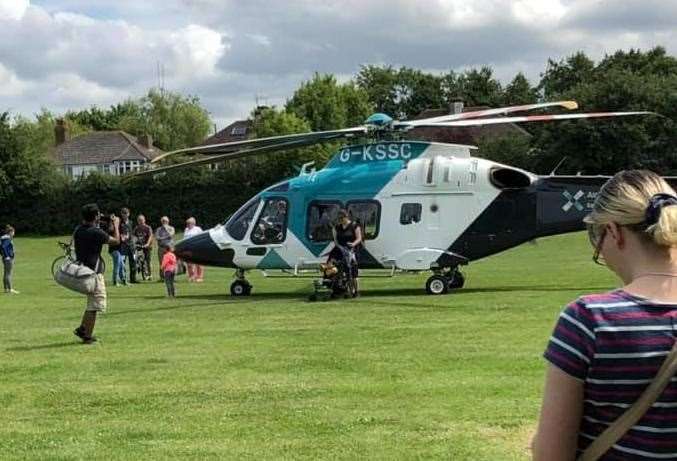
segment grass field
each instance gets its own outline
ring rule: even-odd
[[[150,283],[124,288],[109,288],[109,312],[96,326],[100,342],[92,346],[79,345],[71,332],[81,317],[85,299],[56,286],[48,274],[51,261],[58,253],[56,238],[18,238],[15,284],[20,296],[0,296],[0,459],[68,460],[73,459],[389,459],[515,460],[528,458],[527,446],[538,414],[545,365],[541,355],[560,308],[579,294],[613,288],[615,279],[590,261],[590,248],[583,233],[544,239],[468,266],[466,288],[444,297],[423,295],[424,275],[408,275],[393,279],[364,279],[361,299],[308,304],[309,280],[265,279],[253,273],[254,296],[235,299],[226,295],[232,271],[207,268],[205,284],[188,284],[182,277],[177,286],[178,300],[166,300],[162,284]]]

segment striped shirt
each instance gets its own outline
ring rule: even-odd
[[[632,295],[621,289],[609,293],[585,296],[567,306],[561,314],[544,355],[548,361],[571,376],[584,382],[584,406],[578,441],[578,454],[634,403],[654,377],[676,340],[677,326],[677,304],[661,304]],[[600,459],[609,460],[626,459],[677,460],[677,377],[673,377],[669,385],[641,420]]]

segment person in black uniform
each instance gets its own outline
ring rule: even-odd
[[[135,243],[135,238],[132,232],[133,228],[130,218],[130,210],[124,206],[120,211],[120,224],[121,246],[121,250],[126,257],[129,264],[129,281],[132,285],[138,283],[136,279],[136,266]]]
[[[351,250],[352,264],[351,263],[352,272],[352,276],[354,280],[356,295],[358,291],[358,264],[354,253],[358,251],[363,240],[362,231],[359,225],[350,219],[349,213],[342,208],[337,214],[338,222],[336,226],[332,229],[333,233],[334,242],[336,246],[330,254],[330,258],[343,258],[339,246]]]
[[[73,241],[77,261],[83,264],[96,272],[96,288],[92,294],[87,295],[87,305],[80,326],[74,330],[74,334],[86,344],[90,344],[98,340],[93,335],[97,312],[104,312],[106,308],[106,290],[101,261],[101,252],[104,244],[113,245],[119,245],[120,241],[119,224],[119,217],[113,217],[111,224],[114,235],[110,236],[98,226],[101,214],[96,204],[87,204],[82,207],[82,224],[77,227],[73,235]]]

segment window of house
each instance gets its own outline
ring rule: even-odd
[[[373,200],[367,200],[363,201],[354,201],[348,202],[347,210],[352,219],[360,225],[363,231],[365,240],[373,239],[377,237],[379,231],[380,211],[380,202]]]
[[[332,228],[337,223],[337,214],[341,207],[341,203],[336,201],[315,201],[310,203],[308,209],[307,224],[307,228],[306,232],[308,236],[309,240],[316,242],[324,242],[333,240]]]
[[[245,126],[236,126],[231,129],[231,135],[236,136],[243,136],[245,135],[247,131],[247,127]]]
[[[260,198],[256,197],[248,202],[237,211],[226,223],[226,230],[230,236],[236,240],[241,241],[245,236],[254,217],[256,211],[260,202]]]
[[[403,203],[401,207],[400,220],[400,224],[406,225],[420,222],[421,218],[422,210],[422,205],[419,203]]]
[[[287,200],[283,198],[272,198],[267,200],[257,222],[253,228],[251,238],[252,242],[259,245],[280,243],[284,241],[286,236],[288,204]]]
[[[141,162],[137,160],[131,161],[121,161],[115,163],[115,168],[116,174],[121,175],[130,172],[139,171],[141,168]]]

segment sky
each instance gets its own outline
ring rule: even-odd
[[[44,107],[57,114],[96,105],[106,107],[130,97],[139,97],[160,83],[158,65],[162,68],[164,88],[199,97],[219,129],[234,120],[246,118],[257,102],[279,106],[292,96],[294,90],[315,72],[336,74],[342,81],[353,77],[364,64],[407,66],[438,73],[490,65],[504,84],[520,71],[536,84],[548,58],[558,60],[582,50],[595,60],[619,49],[639,48],[645,50],[660,44],[677,56],[677,0],[233,0],[0,0],[0,110],[30,116]]]

